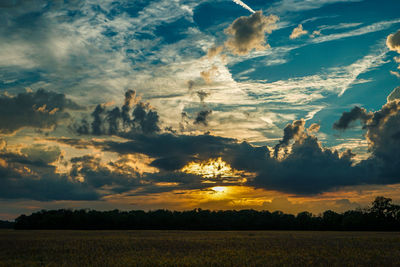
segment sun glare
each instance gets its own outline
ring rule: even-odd
[[[226,192],[224,191],[228,188],[221,186],[215,186],[217,187],[212,187],[211,189],[217,192]]]
[[[210,159],[206,161],[200,162],[190,162],[180,170],[187,173],[199,175],[206,179],[211,179],[228,180],[233,178],[238,181],[244,176],[243,172],[233,169],[229,164],[224,161],[220,157],[218,158]],[[211,180],[207,182],[212,182]]]

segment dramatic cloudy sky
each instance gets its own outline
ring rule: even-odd
[[[63,208],[128,209],[240,209],[247,208],[277,210],[293,213],[306,210],[316,213],[326,209],[341,211],[365,206],[378,194],[400,201],[400,3],[396,0],[250,0],[244,2],[228,0],[70,0],[44,1],[2,0],[0,4],[0,219],[12,219],[21,214],[43,209]]]

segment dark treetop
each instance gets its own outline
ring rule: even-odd
[[[307,212],[302,212],[296,215],[286,214],[279,211],[272,212],[266,211],[246,210],[234,211],[236,210],[215,211],[196,209],[189,211],[180,211],[158,210],[145,212],[141,210],[127,211],[114,210],[110,211],[78,210],[61,209],[48,211],[44,210],[34,213],[28,216],[22,215],[15,220],[14,229],[21,229],[168,229],[197,230],[379,230],[400,231],[400,206],[393,204],[391,198],[377,197],[372,203],[370,208],[347,211],[343,213],[339,213],[329,210],[317,216]]]

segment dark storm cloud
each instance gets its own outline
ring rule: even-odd
[[[254,147],[245,142],[239,144],[236,139],[231,139],[208,135],[176,135],[172,134],[150,135],[142,135],[125,136],[132,140],[128,142],[110,142],[103,143],[103,150],[118,152],[120,154],[129,154],[136,153],[145,154],[154,159],[151,166],[158,168],[162,173],[169,172],[169,176],[184,175],[179,173],[182,168],[191,161],[205,161],[211,158],[216,158],[221,157],[237,169],[245,169],[249,171],[257,170],[256,166],[262,164],[267,158],[269,151],[267,147]],[[155,173],[150,176],[156,177]],[[198,175],[193,177],[198,179]]]
[[[198,112],[194,121],[194,124],[203,124],[205,126],[209,125],[208,124],[208,119],[212,112],[212,110],[203,110]]]
[[[181,163],[177,165],[176,169],[183,167],[190,160],[195,157],[201,160],[205,160],[212,157],[223,155],[224,150],[229,147],[236,144],[235,140],[209,135],[177,135],[164,133],[166,134],[150,135],[136,134],[123,136],[126,138],[131,139],[131,141],[120,143],[122,142],[113,142],[109,141],[104,143],[104,149],[117,152],[121,154],[128,154],[133,152],[145,154],[155,158],[169,158],[182,159]],[[174,169],[168,164],[166,164],[165,169]],[[176,162],[180,162],[178,159]]]
[[[290,141],[294,139],[299,139],[300,135],[304,133],[305,125],[305,120],[301,119],[302,120],[296,120],[289,124],[284,128],[284,133],[283,137],[279,142],[274,148],[274,155],[277,159],[279,150],[283,147],[283,148],[288,146]]]
[[[39,90],[35,92],[20,93],[16,96],[12,96],[4,95],[0,96],[0,133],[12,133],[24,127],[39,128],[50,128],[56,125],[60,121],[69,117],[69,115],[66,111],[66,109],[77,109],[80,107],[72,101],[66,98],[64,94],[60,94],[43,90]]]
[[[84,179],[84,183],[90,187],[96,189],[101,189],[107,186],[107,189],[103,189],[103,191],[108,191],[108,193],[122,193],[137,188],[140,184],[140,177],[136,170],[126,165],[122,164],[124,162],[119,161],[106,163],[108,164],[101,163],[101,159],[91,156],[75,157],[71,159],[72,166],[71,173],[71,177],[76,178],[82,177]]]
[[[63,200],[96,200],[100,197],[98,193],[90,188],[89,188],[84,184],[77,182],[72,182],[65,176],[59,176],[52,174],[42,174],[39,178],[35,176],[22,176],[18,172],[0,167],[0,179],[2,186],[0,190],[0,198],[7,199],[29,199],[42,201]]]
[[[368,181],[361,180],[360,172],[358,167],[352,167],[351,152],[341,154],[334,150],[323,148],[315,136],[307,135],[301,139],[295,141],[291,148],[291,152],[287,154],[285,158],[267,160],[258,170],[258,174],[254,180],[250,182],[252,186],[265,188],[289,193],[302,194],[315,194],[336,189],[342,186],[361,184]]]
[[[197,91],[197,95],[199,98],[201,103],[203,103],[206,98],[211,94],[202,90],[199,91]]]
[[[365,135],[371,154],[370,158],[359,163],[358,165],[368,170],[368,174],[366,176],[371,179],[370,183],[379,184],[388,184],[400,182],[398,174],[400,170],[400,102],[396,99],[387,103],[378,111],[368,113],[368,117],[361,120],[363,127],[366,131]],[[339,120],[340,122],[345,114],[345,112]]]
[[[199,176],[173,172],[163,172],[158,174],[144,173],[139,173],[140,169],[131,166],[129,159],[121,158],[112,162],[102,162],[100,158],[89,155],[73,158],[68,162],[72,165],[67,173],[59,173],[53,164],[63,159],[62,153],[58,147],[50,147],[35,145],[16,151],[8,151],[6,145],[2,147],[0,153],[0,199],[30,199],[42,201],[65,200],[98,200],[107,195],[124,193],[132,190],[141,194],[148,192],[161,192],[170,191],[178,188],[192,188],[196,184],[200,184],[201,180]],[[183,183],[173,187],[159,188],[153,184],[161,181],[169,181]],[[67,163],[63,161],[58,163]]]
[[[236,140],[209,135],[178,135],[170,133],[160,134],[147,134],[135,132],[124,132],[120,136],[130,140],[126,142],[102,141],[92,141],[91,145],[99,147],[104,150],[116,152],[121,155],[128,154],[145,154],[154,160],[149,164],[157,168],[159,172],[139,176],[146,181],[179,183],[178,185],[167,188],[160,188],[160,190],[171,190],[179,188],[194,188],[201,186],[201,177],[186,174],[182,172],[182,168],[190,162],[202,162],[220,157],[235,169],[249,173],[248,185],[287,193],[311,195],[334,190],[347,186],[374,184],[387,184],[400,182],[397,174],[399,170],[400,154],[400,117],[399,113],[400,105],[398,100],[394,100],[383,106],[381,110],[373,113],[360,108],[355,108],[349,112],[345,112],[335,125],[336,129],[346,129],[355,120],[361,120],[372,153],[371,157],[358,163],[353,162],[354,155],[350,150],[340,153],[333,149],[323,147],[314,134],[319,128],[319,124],[313,124],[307,129],[303,119],[293,121],[284,128],[282,138],[277,145],[272,148],[255,146],[245,142],[240,143]],[[119,181],[114,174],[107,173],[107,169],[101,170],[93,164],[81,175],[91,177],[87,181],[92,186],[109,185],[108,178],[116,184],[120,184],[121,192],[135,186],[144,192],[157,191],[157,186],[145,187]],[[95,183],[97,177],[101,177],[99,184]]]
[[[107,121],[109,125],[108,134],[113,135],[117,134],[119,130],[121,117],[123,121],[124,119],[125,118],[121,115],[123,114],[117,106],[107,113]]]
[[[209,135],[178,135],[169,133],[148,135],[144,134],[126,133],[123,137],[131,140],[126,142],[102,141],[92,141],[92,145],[96,146],[106,151],[116,152],[121,155],[144,154],[154,159],[149,165],[157,168],[159,172],[139,176],[146,181],[161,182],[175,182],[179,184],[168,189],[164,188],[159,190],[171,190],[179,188],[194,188],[201,185],[201,177],[182,173],[182,168],[190,162],[202,162],[220,157],[235,169],[249,173],[248,185],[260,188],[290,193],[311,195],[333,190],[346,186],[369,184],[380,184],[389,183],[379,179],[377,172],[378,168],[371,167],[371,160],[355,164],[352,159],[354,155],[350,150],[340,153],[335,150],[323,147],[314,134],[317,125],[311,125],[309,130],[304,127],[304,120],[298,120],[288,125],[280,143],[271,150],[267,147],[254,146],[245,142],[241,143],[236,140]],[[81,175],[85,176],[89,174],[91,178],[87,180],[92,186],[96,185],[107,184],[104,180],[110,179],[116,174],[109,174],[106,169],[98,174],[100,169],[96,168],[97,164],[93,164]],[[139,186],[140,190],[157,191],[157,188]],[[98,176],[102,177],[101,184],[93,184]],[[116,182],[123,188],[135,185]],[[373,120],[380,123],[387,120],[382,118]],[[215,182],[222,182],[216,178]],[[241,184],[237,180],[235,184]]]
[[[76,178],[82,177],[85,184],[94,189],[100,189],[102,195],[125,193],[129,195],[144,195],[152,193],[156,193],[167,192],[175,190],[199,189],[208,187],[211,185],[202,183],[202,177],[198,175],[181,172],[173,168],[169,170],[162,169],[158,172],[154,173],[140,173],[138,169],[131,167],[129,160],[122,158],[114,162],[102,163],[100,158],[88,155],[71,159],[72,166],[71,177]],[[171,183],[168,185],[161,185],[158,183]]]
[[[333,127],[334,129],[343,130],[348,128],[352,122],[359,120],[365,123],[367,120],[371,118],[372,114],[369,113],[363,108],[357,106],[352,109],[352,110],[348,112],[344,112],[338,121],[334,123]]]
[[[105,106],[104,108],[103,105],[98,104],[95,109],[92,113],[93,121],[91,125],[92,127],[92,134],[96,135],[100,135],[104,133],[105,132],[104,128],[105,112]]]
[[[394,99],[383,106],[379,111],[369,112],[362,108],[356,107],[349,112],[345,112],[334,125],[336,129],[346,129],[356,120],[361,120],[371,154],[368,159],[357,162],[353,161],[354,153],[350,150],[341,153],[336,150],[324,147],[314,134],[319,130],[319,124],[311,124],[307,130],[305,120],[301,119],[288,124],[283,130],[283,136],[277,145],[271,148],[256,146],[238,140],[209,135],[179,135],[172,133],[155,133],[149,134],[144,131],[132,131],[120,132],[119,136],[129,140],[125,142],[105,141],[88,141],[84,144],[70,140],[64,140],[67,144],[76,145],[95,146],[105,151],[117,152],[120,156],[136,154],[143,154],[153,159],[149,166],[157,168],[158,172],[129,175],[118,165],[109,162],[107,167],[97,159],[80,160],[79,167],[75,161],[76,177],[83,176],[88,187],[97,188],[108,187],[111,192],[126,192],[135,187],[137,192],[162,192],[177,189],[204,188],[201,176],[184,173],[181,169],[190,162],[202,162],[220,157],[235,169],[249,174],[246,185],[289,193],[311,195],[339,189],[345,186],[376,184],[388,184],[400,182],[398,175],[400,166],[400,100]],[[142,111],[147,105],[135,104],[131,121],[142,120],[147,113]],[[177,183],[176,185],[157,188],[157,182]],[[214,182],[221,183],[216,177]],[[135,111],[136,106],[140,109]]]
[[[130,115],[129,113],[132,107],[135,104],[136,100],[136,92],[133,90],[129,90],[125,92],[125,98],[124,103],[121,109],[121,116],[124,126],[125,127],[129,125],[131,120]]]
[[[155,158],[150,165],[159,169],[157,173],[145,173],[138,175],[136,181],[145,181],[135,187],[130,187],[130,189],[135,188],[135,192],[128,193],[134,195],[158,192],[165,192],[174,190],[199,189],[207,188],[211,186],[215,186],[223,183],[220,177],[210,177],[206,179],[214,183],[204,183],[203,177],[199,175],[182,172],[181,169],[187,164],[192,161],[205,161],[211,158],[223,157],[228,162],[240,168],[252,168],[255,161],[265,159],[265,153],[268,151],[263,148],[254,148],[246,143],[237,143],[236,140],[207,135],[191,136],[176,135],[172,134],[150,135],[137,134],[138,135],[125,136],[133,141],[123,143],[113,142],[110,141],[102,144],[104,150],[117,152],[122,155],[140,153]],[[94,173],[92,176],[94,181],[97,179],[99,170],[95,168],[99,164],[94,164],[87,170]],[[156,183],[174,183],[174,185],[163,186]],[[231,180],[230,184],[237,184],[237,181]],[[82,159],[83,163],[91,160],[86,159]]]
[[[0,155],[0,198],[5,199],[30,199],[43,201],[62,200],[95,200],[100,198],[99,194],[85,183],[71,180],[67,175],[58,174],[55,167],[49,164],[60,158],[60,151],[56,149],[43,148],[36,146],[24,149],[20,152],[13,152],[3,149]]]
[[[316,137],[305,132],[304,127],[302,132],[297,133],[298,137],[292,146],[291,151],[282,159],[278,159],[272,156],[268,147],[257,147],[244,142],[240,143],[233,139],[228,139],[209,135],[193,136],[176,135],[168,134],[147,136],[143,135],[129,136],[133,140],[125,143],[108,142],[104,149],[124,154],[135,153],[144,153],[156,159],[150,165],[175,174],[190,161],[203,161],[213,158],[221,157],[235,169],[255,173],[255,177],[248,185],[297,194],[313,194],[337,188],[341,186],[360,184],[367,181],[361,181],[359,168],[352,167],[352,155],[349,151],[341,154],[334,150],[326,149],[321,146]]]
[[[158,125],[159,121],[159,117],[158,113],[150,108],[149,109],[149,105],[142,102],[139,102],[135,107],[133,111],[133,117],[134,115],[133,123],[137,125],[135,129],[139,129],[144,133],[148,134],[158,132],[160,129]]]
[[[85,118],[71,126],[72,129],[79,134],[108,135],[123,135],[129,133],[139,133],[152,134],[160,131],[159,122],[159,115],[149,104],[142,101],[136,96],[136,92],[132,90],[128,90],[125,94],[125,99],[122,108],[116,107],[109,109],[104,105],[102,104],[97,105],[93,112],[91,113],[92,121],[91,123]]]

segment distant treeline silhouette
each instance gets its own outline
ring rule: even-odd
[[[13,222],[5,221],[0,220],[0,229],[10,229],[14,227],[14,223]]]
[[[189,211],[180,211],[158,210],[145,212],[141,210],[129,211],[114,210],[110,211],[78,210],[61,209],[59,210],[39,211],[28,216],[22,215],[15,219],[14,229],[150,229],[191,230],[389,230],[400,230],[400,206],[393,204],[391,198],[377,197],[369,208],[347,211],[343,213],[337,213],[328,209],[319,216],[315,216],[308,212],[301,212],[296,216],[278,211],[272,212],[266,211],[246,210],[234,211],[236,210],[215,211],[196,209]]]

